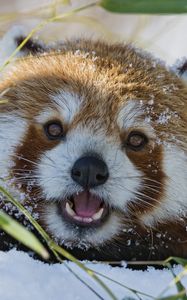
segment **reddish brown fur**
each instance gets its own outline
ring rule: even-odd
[[[185,123],[187,112],[185,106],[187,100],[186,91],[186,86],[173,74],[167,71],[164,66],[157,64],[152,58],[148,58],[140,54],[137,55],[131,47],[127,46],[116,45],[110,46],[100,42],[91,43],[86,41],[81,41],[67,44],[64,51],[58,53],[54,52],[36,57],[28,57],[18,60],[15,71],[5,80],[1,83],[0,87],[2,91],[8,87],[12,87],[6,94],[7,98],[13,100],[3,109],[10,110],[16,106],[16,99],[19,99],[19,109],[23,108],[23,113],[28,113],[23,107],[29,108],[30,117],[36,115],[42,108],[48,104],[48,94],[52,91],[53,93],[60,88],[65,87],[81,95],[89,95],[89,105],[91,114],[94,111],[92,106],[99,102],[99,109],[97,113],[101,114],[103,108],[110,107],[110,113],[107,117],[114,116],[117,108],[124,104],[124,101],[130,99],[144,99],[145,103],[150,100],[150,95],[155,96],[155,109],[152,117],[157,118],[159,114],[167,108],[174,112],[177,111],[180,115],[180,119],[176,120],[171,120],[167,126],[155,125],[157,132],[173,132],[177,134],[177,129],[180,125],[180,134],[184,133],[186,137],[186,128]],[[84,54],[95,50],[97,59],[93,62],[91,53],[86,59],[80,55],[74,55],[77,48]],[[89,111],[87,106],[87,114],[89,117]],[[110,118],[107,124],[111,125]],[[96,66],[95,71],[91,68]],[[41,86],[46,87],[41,90]],[[16,89],[19,85],[19,91]],[[83,116],[80,116],[81,121]],[[113,101],[115,99],[119,100]]]
[[[169,132],[167,140],[170,141],[173,133],[182,144],[187,142],[187,88],[178,77],[167,71],[164,66],[157,63],[150,57],[137,53],[130,46],[116,45],[110,46],[104,43],[80,40],[75,42],[69,42],[63,47],[61,52],[50,51],[50,53],[34,57],[34,56],[18,59],[12,72],[0,84],[0,93],[7,89],[6,98],[9,102],[1,107],[1,112],[9,112],[15,110],[23,117],[30,120],[30,126],[22,143],[17,149],[16,153],[31,161],[37,162],[41,154],[46,150],[52,149],[59,142],[48,141],[45,136],[41,125],[33,122],[33,118],[38,115],[46,107],[50,107],[51,101],[48,94],[53,94],[61,88],[85,97],[84,107],[77,115],[67,130],[71,130],[81,123],[88,124],[96,118],[100,127],[106,127],[108,136],[114,136],[119,140],[127,134],[121,132],[116,122],[117,113],[129,99],[143,100],[145,105],[150,108],[147,113],[153,120],[157,120],[159,115],[167,108],[173,112],[177,111],[178,119],[173,118],[166,124],[153,124],[157,135],[162,141],[167,139],[163,136]],[[185,240],[186,230],[185,232],[186,221],[177,222],[173,221],[165,224],[159,224],[157,228],[150,231],[142,227],[139,222],[139,215],[146,214],[155,208],[162,199],[164,192],[165,175],[162,166],[162,145],[148,144],[144,150],[137,153],[127,151],[128,158],[145,174],[145,183],[151,186],[151,179],[157,182],[157,192],[145,189],[140,191],[146,195],[143,199],[146,203],[139,202],[129,203],[129,208],[134,219],[135,233],[135,240],[147,238],[148,245],[163,248],[157,245],[158,241],[156,234],[160,232],[167,232],[165,246],[161,257],[167,257],[167,254],[185,256],[187,251],[187,244]],[[15,159],[16,165],[12,171],[16,177],[16,169],[32,169],[33,165],[23,160]],[[179,248],[173,241],[176,236],[182,241]],[[128,234],[121,237],[124,243],[132,236]],[[149,106],[150,94],[154,97],[155,101],[153,105]],[[38,187],[35,187],[30,193],[31,198],[35,196]],[[75,54],[78,49],[81,54]],[[26,192],[27,187],[22,185]],[[148,201],[150,206],[145,205]],[[170,235],[173,240],[170,242]],[[94,49],[95,54],[91,53]]]

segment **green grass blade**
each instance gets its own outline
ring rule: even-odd
[[[45,259],[49,259],[49,255],[47,251],[44,247],[35,236],[16,221],[12,218],[6,214],[2,211],[0,211],[0,228],[1,228],[7,233],[17,240],[24,244],[26,246],[31,249],[37,253],[42,257]]]
[[[180,264],[184,267],[187,267],[187,259],[182,258],[178,257],[170,257],[165,261],[166,263],[169,262],[173,260],[179,264]]]
[[[168,296],[160,298],[156,298],[156,300],[186,300],[187,299],[185,295],[185,291],[182,291],[182,292],[175,294],[177,295]]]
[[[113,279],[99,272],[94,270],[94,272],[96,274],[116,284],[124,288],[125,289],[126,289],[134,294],[135,294],[136,297],[140,296],[138,295],[144,296],[151,299],[155,299],[155,297],[153,297],[153,296],[140,291],[129,287],[116,280]],[[107,263],[110,264],[110,262]],[[89,270],[92,270],[93,271],[92,269]]]
[[[104,8],[112,12],[119,13],[131,13],[138,14],[136,13],[147,14],[169,14],[186,13],[187,11],[187,1],[185,0],[101,0],[99,4]]]
[[[158,298],[158,300],[171,300],[169,299],[187,300],[187,296],[185,287],[183,285],[180,280],[181,280],[182,277],[185,270],[185,267],[183,271],[177,275],[174,272],[171,266],[170,262],[174,260],[178,263],[183,266],[184,265],[186,260],[181,258],[175,257],[170,257],[166,260],[165,260],[163,265],[167,266],[171,272],[174,278],[169,284],[162,292]],[[175,285],[179,293],[175,295],[174,294],[171,299],[171,297],[162,297],[169,289],[170,288]],[[174,298],[176,296],[179,298]]]
[[[0,65],[0,72],[4,70],[5,67],[11,63],[16,55],[24,46],[31,38],[33,35],[39,31],[48,24],[54,22],[67,18],[70,16],[74,16],[73,15],[86,9],[91,7],[96,6],[97,2],[93,2],[88,4],[72,10],[66,13],[55,16],[42,21],[34,27],[22,42],[12,53],[5,61],[1,67]]]
[[[174,278],[174,282],[179,293],[182,292],[180,293],[184,293],[184,296],[180,298],[182,299],[185,300],[186,295],[185,288],[181,282],[179,277],[175,274],[171,267],[170,266],[170,270]]]

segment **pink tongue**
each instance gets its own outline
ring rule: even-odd
[[[77,215],[83,217],[90,217],[96,213],[99,209],[100,206],[102,202],[102,200],[98,197],[86,191],[82,192],[77,195],[74,195],[74,209]]]

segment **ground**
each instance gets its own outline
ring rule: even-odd
[[[28,254],[14,250],[7,252],[0,252],[0,299],[7,300],[14,300],[15,298],[21,300],[77,300],[95,300],[99,298],[85,286],[68,270],[64,264],[57,264],[51,265],[32,259]],[[158,298],[159,295],[172,280],[172,276],[169,270],[157,270],[151,267],[146,271],[139,271],[131,270],[125,267],[112,267],[107,265],[87,263],[87,266],[127,286],[138,290]],[[75,264],[68,262],[68,266],[74,271],[106,300],[111,299],[103,290],[103,289],[78,268]],[[123,299],[128,296],[134,297],[134,299],[139,299],[126,289],[116,284],[105,279],[105,283],[111,288],[117,299]],[[176,293],[176,288],[171,288],[166,295]],[[181,271],[181,267],[177,266],[174,267],[175,273],[179,273]],[[187,276],[183,280],[183,285],[187,287]],[[150,298],[145,296],[141,296],[141,299],[145,300]]]

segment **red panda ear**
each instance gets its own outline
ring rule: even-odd
[[[187,83],[187,57],[176,61],[174,65],[172,67],[172,71],[173,71]]]
[[[187,77],[187,58],[180,67],[179,65],[178,71],[179,69],[179,75]]]
[[[22,47],[20,51],[25,53],[22,53],[26,55],[29,54],[33,54],[33,55],[38,53],[42,53],[46,51],[47,49],[47,48],[42,42],[35,39],[29,39],[23,47]],[[14,40],[15,40],[16,46],[18,46],[23,42],[26,37],[27,36],[21,35],[20,36],[16,36]]]
[[[0,66],[4,64],[9,57],[22,42],[29,33],[30,30],[22,26],[13,26],[0,40]],[[48,48],[44,43],[39,40],[35,39],[29,39],[28,41],[23,47],[15,56],[15,58],[17,57],[26,56],[29,54],[33,54],[41,53],[48,50]]]

